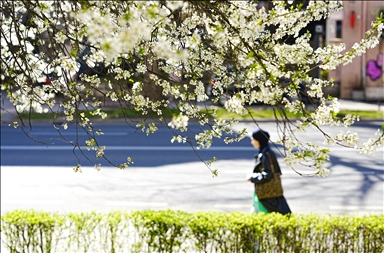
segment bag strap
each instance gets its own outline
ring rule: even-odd
[[[266,154],[267,154],[269,158],[272,171],[273,174],[274,172],[274,164],[273,163],[270,155],[269,152],[266,152]]]

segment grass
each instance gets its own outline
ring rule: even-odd
[[[223,109],[219,109],[217,113],[217,117],[219,118],[223,118],[223,119],[232,117],[236,119],[244,119],[244,120],[253,118],[258,119],[264,119],[273,118],[275,117],[274,112],[272,109],[268,108],[269,109],[261,109],[251,110],[251,113],[252,117],[249,115],[242,116],[234,113],[229,113],[227,112]],[[342,110],[336,115],[341,118],[349,114],[355,115],[360,117],[360,119],[374,119],[383,120],[384,118],[384,112],[382,111],[368,111],[348,110]],[[286,115],[291,119],[298,118],[302,116],[302,113],[295,114],[290,112],[286,112]]]
[[[258,119],[267,119],[274,118],[274,111],[269,108],[260,108],[251,110],[252,117],[249,115],[242,116],[237,114],[228,112],[222,108],[218,108],[216,118],[220,118],[225,119],[234,118],[238,120],[248,120],[253,118]],[[139,118],[143,117],[142,113],[131,109],[123,109],[119,108],[115,109],[106,110],[107,115],[106,119],[125,118],[123,117],[132,118]],[[373,111],[341,110],[337,116],[342,117],[348,114],[358,115],[362,120],[367,119],[375,119],[382,120],[384,117],[384,112],[380,111]],[[53,119],[64,116],[63,114],[51,113],[24,113],[20,115],[24,120],[29,118],[35,120]],[[170,118],[174,115],[176,115],[180,112],[176,109],[166,108],[162,110],[163,118]],[[159,117],[156,112],[150,111],[145,116],[147,118],[157,118]],[[292,119],[303,116],[300,114],[287,113],[287,116]],[[207,110],[203,109],[201,112],[209,115],[209,117],[213,118],[212,114],[212,110]],[[99,116],[92,116],[89,112],[85,112],[86,116],[92,119],[99,118]]]
[[[138,118],[143,117],[142,113],[134,110],[135,109],[123,109],[120,108],[116,109],[111,109],[105,110],[108,116],[104,119],[123,118],[125,117],[130,118]],[[65,117],[64,113],[40,113],[32,112],[30,113],[20,113],[20,117],[23,119],[41,120],[48,119],[54,119],[60,117]],[[178,114],[178,110],[169,108],[164,108],[162,112],[163,117],[168,118]],[[157,118],[159,117],[156,112],[150,111],[144,116],[150,118]],[[96,116],[92,115],[89,111],[80,111],[84,112],[87,117],[91,119],[100,118],[100,116]]]
[[[221,118],[225,119],[232,118],[240,120],[245,120],[254,118],[255,119],[267,119],[274,118],[275,116],[275,112],[271,109],[262,108],[249,110],[251,115],[248,114],[243,116],[242,116],[235,113],[230,113],[225,110],[221,108],[217,110],[217,118]],[[287,112],[287,116],[291,118],[297,118],[303,115],[301,114],[295,114]]]
[[[107,119],[116,118],[122,118],[126,117],[131,118],[138,118],[143,117],[142,113],[137,111],[133,109],[123,109],[119,108],[117,109],[106,110],[107,116],[108,114]],[[164,108],[162,111],[162,116],[165,118],[170,118],[174,115],[180,114],[178,113],[180,112],[176,109],[170,108]],[[148,111],[148,112],[145,116],[145,117],[150,118],[158,118],[159,116],[156,112],[152,111]],[[95,117],[91,115],[87,115],[91,118],[95,118]]]
[[[340,112],[338,115],[342,117],[348,114],[356,115],[360,116],[361,119],[376,119],[383,120],[384,118],[384,112],[382,111],[364,111],[346,110],[342,110],[344,111],[340,111]]]

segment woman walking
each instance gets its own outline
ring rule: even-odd
[[[269,140],[270,136],[267,131],[259,130],[253,133],[251,139],[251,143],[255,148],[259,150],[259,153],[256,157],[256,164],[254,168],[253,173],[247,176],[247,180],[254,183],[256,195],[258,200],[262,205],[259,209],[265,208],[269,212],[278,212],[282,214],[287,214],[292,213],[283,194],[283,190],[280,177],[281,175],[281,170],[275,154],[271,149],[269,145]]]

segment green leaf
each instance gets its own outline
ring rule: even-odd
[[[247,54],[246,59],[249,59],[254,57],[254,52],[252,51],[250,51],[248,55]]]

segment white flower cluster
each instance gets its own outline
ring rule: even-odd
[[[314,120],[313,123],[319,126],[326,125],[340,125],[340,121],[335,120],[335,114],[337,114],[340,110],[339,105],[340,107],[340,104],[337,100],[337,98],[334,98],[331,105],[327,105],[323,103],[317,108],[315,112],[311,113],[312,119]]]
[[[211,146],[213,142],[213,132],[215,131],[209,130],[205,130],[204,132],[196,134],[195,137],[196,140],[198,145],[197,149],[202,149],[211,147]]]
[[[172,137],[171,141],[173,144],[176,140],[177,143],[186,143],[187,139],[184,137],[180,135],[179,135]]]
[[[320,168],[322,169],[318,169],[316,173],[316,175],[318,175],[320,177],[327,177],[329,176],[331,171],[329,169],[325,168]]]
[[[308,74],[315,65],[323,69],[329,70],[350,62],[357,56],[378,45],[384,21],[378,19],[373,22],[364,39],[347,51],[344,44],[321,47],[314,50],[310,43],[311,34],[299,34],[310,22],[325,18],[342,8],[341,1],[309,1],[307,7],[287,6],[284,1],[272,1],[272,9],[258,8],[257,1],[114,1],[46,1],[30,0],[27,5],[25,1],[14,1],[2,9],[1,38],[1,71],[2,89],[7,91],[11,101],[19,112],[31,109],[37,112],[51,111],[54,106],[59,105],[65,115],[64,130],[70,121],[87,129],[92,127],[92,121],[79,109],[83,106],[94,115],[105,119],[107,115],[103,107],[106,99],[121,107],[132,108],[144,115],[154,112],[162,119],[162,110],[171,106],[179,110],[178,116],[174,116],[167,126],[186,132],[191,118],[197,119],[200,124],[210,124],[211,128],[194,135],[200,148],[211,147],[214,138],[223,138],[225,132],[226,144],[246,137],[245,131],[235,134],[230,130],[235,121],[212,120],[210,113],[203,112],[197,105],[209,100],[206,91],[210,77],[215,74],[212,90],[213,101],[228,96],[224,108],[228,111],[241,115],[248,114],[247,104],[259,102],[271,105],[281,113],[276,124],[289,124],[283,113],[287,111],[303,114],[301,120],[293,124],[291,133],[282,133],[281,141],[286,148],[286,163],[291,164],[311,161],[319,176],[326,176],[330,172],[323,167],[329,155],[325,148],[309,143],[302,143],[295,138],[296,131],[304,131],[308,127],[314,126],[319,129],[328,125],[348,126],[359,119],[349,114],[342,119],[338,118],[338,100],[324,98],[322,88],[333,83],[312,78]],[[327,145],[334,143],[360,148],[363,153],[371,153],[383,144],[383,135],[371,139],[359,146],[356,135],[349,132],[326,138]],[[312,112],[308,112],[300,101],[289,101],[286,96],[295,97],[304,82],[309,97],[318,99],[321,104]],[[104,157],[104,147],[97,147],[95,139],[91,138],[86,141],[86,148],[96,150],[96,157]],[[145,133],[150,134],[157,130],[156,124],[139,123]],[[171,141],[186,142],[185,136],[175,136]],[[133,161],[129,158],[120,167],[125,168]],[[235,90],[229,97],[227,89],[233,86]],[[46,83],[44,74],[53,74]],[[292,43],[286,43],[286,37],[292,38]],[[215,109],[206,109],[214,115]]]
[[[226,101],[225,105],[223,106],[230,112],[234,112],[240,115],[243,115],[247,114],[247,110],[244,107],[242,103],[244,102],[239,98],[236,96],[232,96],[230,100]]]
[[[151,124],[148,124],[148,129],[147,127],[146,134],[148,135],[152,134],[158,130],[157,126],[153,123],[149,123]]]
[[[378,129],[376,133],[379,137],[378,139],[374,138],[369,138],[369,140],[362,145],[360,153],[363,154],[371,154],[377,151],[377,150],[381,149],[381,152],[384,152],[384,145],[383,147],[384,141],[384,135],[383,130]]]
[[[187,116],[180,114],[178,115],[173,117],[171,122],[168,123],[168,126],[172,127],[170,128],[178,129],[182,131],[186,131],[187,130],[189,118]]]
[[[329,175],[330,171],[326,166],[326,162],[329,161],[329,154],[330,150],[319,145],[314,144],[310,143],[306,143],[304,144],[297,141],[296,139],[285,136],[285,141],[284,141],[286,152],[284,160],[287,165],[293,167],[299,163],[307,166],[315,168],[316,170],[315,174],[319,176],[325,176]]]
[[[339,133],[332,138],[329,138],[325,140],[324,144],[328,144],[327,145],[335,143],[345,145],[349,147],[356,147],[357,144],[359,139],[358,134],[355,132],[347,131],[347,133],[340,131]]]

